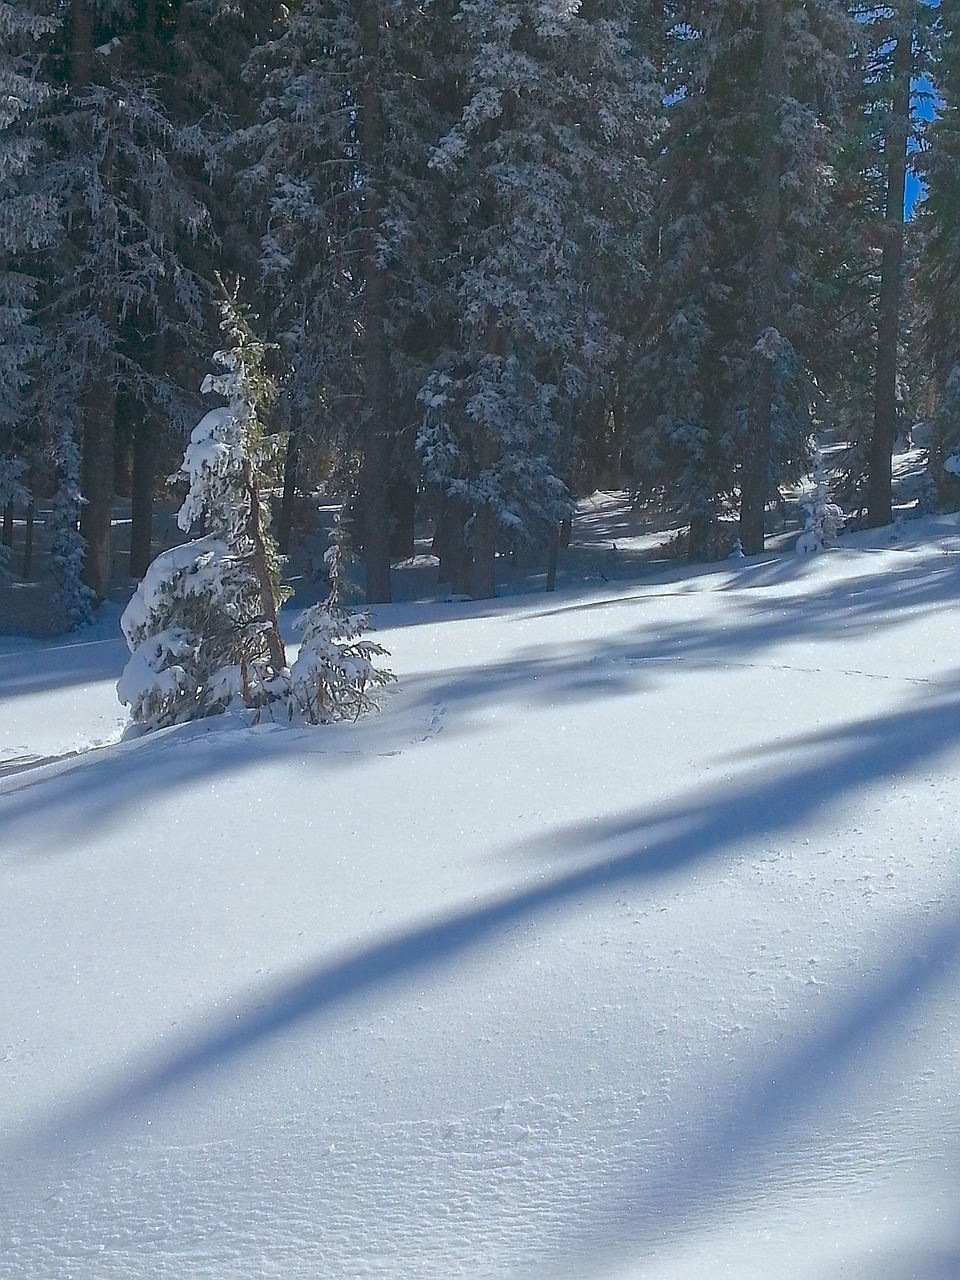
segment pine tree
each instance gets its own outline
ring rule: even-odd
[[[106,0],[72,0],[51,55],[63,91],[48,114],[46,134],[53,159],[51,179],[70,231],[48,263],[45,287],[50,328],[66,340],[66,358],[74,368],[75,401],[71,407],[82,453],[82,534],[86,543],[84,577],[98,599],[109,593],[112,576],[111,521],[117,459],[118,396],[146,413],[155,412],[158,400],[176,408],[157,350],[170,331],[195,333],[203,326],[203,286],[183,253],[208,221],[204,206],[184,180],[184,167],[200,146],[199,132],[174,125],[157,87],[166,53],[164,31],[175,6],[156,1],[119,7]]]
[[[947,500],[950,489],[955,500],[957,484],[943,464],[960,451],[960,4],[955,0],[942,0],[939,11],[940,54],[935,72],[940,103],[939,112],[930,134],[930,146],[925,158],[926,197],[921,218],[924,239],[919,290],[923,299],[923,336],[934,396],[933,439],[930,454],[930,469],[941,500]]]
[[[872,527],[890,523],[892,516],[892,458],[898,423],[898,382],[902,367],[900,345],[904,311],[905,182],[908,163],[908,144],[915,127],[911,119],[911,90],[913,79],[924,71],[928,50],[926,6],[918,0],[898,0],[895,4],[871,10],[863,15],[872,35],[872,47],[868,63],[868,78],[874,89],[875,136],[883,195],[872,432],[869,446],[867,498],[868,522]]]
[[[204,378],[203,392],[220,394],[229,403],[207,413],[194,430],[179,474],[189,486],[178,516],[179,527],[186,532],[197,523],[206,528],[202,537],[162,553],[154,560],[120,622],[132,654],[118,686],[120,700],[130,706],[133,721],[149,729],[217,713],[237,701],[248,707],[263,707],[285,694],[286,656],[276,617],[282,598],[279,556],[269,530],[268,510],[261,497],[260,474],[270,445],[263,432],[262,414],[274,391],[265,369],[266,347],[255,339],[230,297],[223,302],[221,327],[228,343],[215,357],[222,371]]]
[[[377,664],[377,658],[388,656],[388,651],[375,642],[361,638],[369,623],[368,615],[350,609],[346,599],[349,586],[344,564],[348,557],[345,525],[338,519],[331,545],[324,556],[330,591],[325,599],[302,614],[297,623],[302,639],[298,655],[290,671],[289,707],[291,716],[296,715],[315,725],[356,718],[376,709],[375,691],[396,679],[393,673]]]
[[[638,374],[647,387],[648,425],[638,441],[640,464],[689,528],[687,551],[692,560],[726,553],[718,524],[739,495],[741,544],[748,555],[763,548],[763,512],[775,484],[805,467],[811,424],[811,332],[815,330],[816,276],[850,30],[845,12],[831,0],[808,6],[782,0],[738,4],[707,0],[683,28],[676,62],[682,77],[670,110],[662,164],[666,205],[656,283],[657,293]]]
[[[300,0],[274,38],[257,49],[251,63],[263,88],[262,123],[248,135],[252,158],[243,179],[260,221],[262,279],[272,306],[271,317],[292,367],[282,406],[295,440],[310,422],[344,454],[359,458],[358,536],[362,545],[368,603],[390,599],[391,493],[401,443],[407,438],[415,409],[414,394],[431,325],[424,268],[431,249],[434,206],[429,194],[428,146],[438,136],[441,95],[432,43],[444,22],[446,3],[413,6],[393,0]]]
[[[457,554],[459,584],[481,597],[494,594],[496,545],[544,536],[569,510],[563,475],[569,473],[567,424],[592,383],[616,362],[619,340],[598,286],[602,269],[613,276],[619,231],[624,257],[640,243],[637,228],[650,208],[651,184],[647,162],[655,143],[660,109],[654,65],[639,51],[631,26],[633,6],[606,0],[591,3],[463,0],[455,17],[466,99],[459,118],[434,151],[433,166],[446,180],[443,200],[450,210],[443,266],[449,277],[449,340],[421,394],[425,411],[419,446],[426,478],[443,497],[449,518],[448,541],[465,538],[469,546]]]
[[[57,224],[57,209],[38,179],[42,142],[39,129],[40,112],[52,92],[42,75],[41,40],[57,27],[57,19],[45,5],[0,3],[0,511],[27,502],[28,465],[36,464],[42,445],[37,428],[37,405],[31,387],[42,351],[42,335],[35,318],[39,282],[32,270],[37,252],[52,240]],[[6,547],[0,550],[0,574],[7,570]]]

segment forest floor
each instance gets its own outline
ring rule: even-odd
[[[844,536],[838,549],[807,557],[777,546],[761,556],[692,569],[661,558],[621,494],[584,503],[556,593],[528,592],[504,570],[504,598],[486,602],[402,598],[373,616],[398,678],[376,718],[314,730],[226,717],[126,741],[113,687],[126,657],[113,601],[84,633],[52,640],[0,639],[0,1275],[13,1280],[317,1280],[469,1276],[475,1280],[956,1280],[960,1273],[960,703],[960,518],[952,514]]]

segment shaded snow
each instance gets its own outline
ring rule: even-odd
[[[0,1277],[88,1280],[223,1277],[511,1277],[952,1280],[960,1273],[958,794],[960,755],[957,521],[907,524],[894,550],[883,533],[844,538],[845,549],[814,557],[763,557],[562,595],[517,597],[496,605],[384,606],[377,617],[399,679],[378,719],[315,730],[210,720],[15,773],[0,782]],[[25,757],[59,754],[120,731],[113,691],[124,643],[91,637],[87,646],[37,645],[0,656],[4,725]]]

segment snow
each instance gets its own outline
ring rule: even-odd
[[[375,618],[397,676],[379,717],[311,730],[223,717],[125,742],[114,687],[126,654],[113,612],[71,644],[0,640],[0,973],[0,1276],[5,1280],[411,1277],[803,1280],[954,1280],[960,1270],[960,938],[957,873],[960,676],[956,642],[960,520],[907,521],[895,549],[886,531],[844,536],[840,549],[806,557],[770,555],[496,602],[382,606]]]

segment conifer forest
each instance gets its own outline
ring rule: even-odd
[[[53,601],[75,623],[110,592],[118,572],[112,515],[118,495],[130,502],[129,577],[141,578],[159,546],[155,515],[197,423],[212,406],[200,391],[214,355],[242,364],[245,343],[257,343],[259,380],[247,399],[258,419],[257,484],[271,494],[280,553],[297,537],[298,495],[337,494],[370,604],[391,600],[391,564],[413,555],[415,530],[427,530],[450,589],[479,599],[495,595],[498,555],[553,555],[576,498],[603,486],[624,488],[676,523],[678,551],[692,562],[761,551],[781,490],[812,470],[822,441],[841,442],[835,492],[870,527],[890,523],[894,443],[923,422],[929,457],[921,498],[928,510],[957,507],[960,436],[960,0],[685,0],[13,0],[0,5],[0,572],[9,581],[38,573],[32,526],[41,507]],[[224,354],[224,313],[237,344]]]

